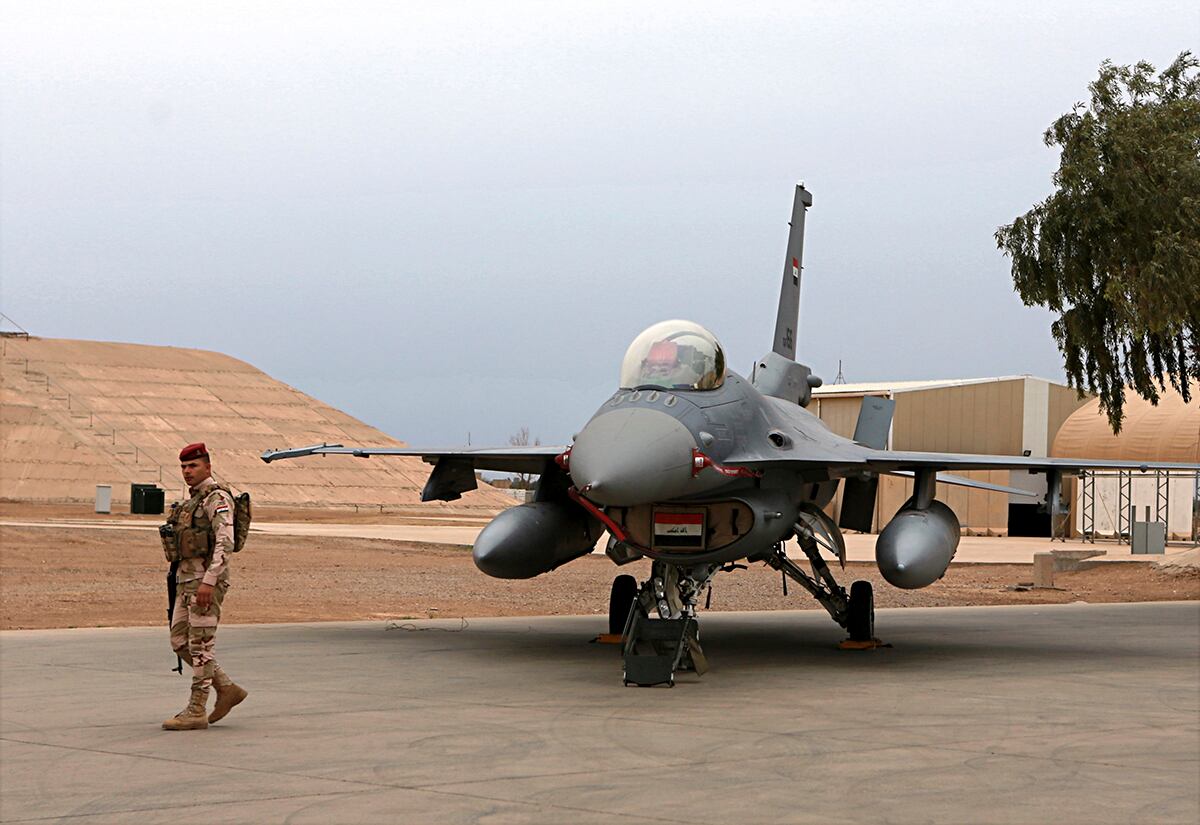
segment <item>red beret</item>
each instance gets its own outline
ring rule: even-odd
[[[201,442],[186,445],[181,451],[179,457],[180,461],[183,462],[201,458],[208,458],[208,453],[205,444]]]

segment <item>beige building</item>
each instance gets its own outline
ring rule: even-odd
[[[1062,424],[1087,401],[1065,385],[1029,375],[973,379],[832,384],[816,389],[809,410],[818,415],[834,432],[850,438],[853,434],[863,396],[878,396],[893,399],[896,403],[888,447],[896,450],[1047,456]],[[1037,512],[1038,499],[939,484],[937,496],[954,510],[967,534],[986,535],[1049,535],[1049,518]],[[883,476],[880,480],[873,530],[880,530],[911,494],[912,481],[901,477]],[[968,471],[957,474],[998,485],[1023,488],[1045,495],[1045,475],[1005,471]],[[834,500],[834,517],[841,501]]]

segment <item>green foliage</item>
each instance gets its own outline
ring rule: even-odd
[[[1091,101],[1058,118],[1043,135],[1046,146],[1061,146],[1060,166],[1053,179],[1057,191],[995,234],[998,247],[1012,259],[1013,284],[1026,305],[1043,305],[1060,315],[1051,325],[1072,386],[1097,393],[1115,433],[1123,420],[1123,388],[1127,385],[1155,404],[1168,382],[1189,401],[1192,394],[1191,380],[1200,380],[1200,73],[1200,61],[1185,51],[1159,75],[1146,61],[1129,67],[1102,63],[1098,79],[1089,86]]]

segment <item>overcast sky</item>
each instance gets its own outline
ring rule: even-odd
[[[1198,43],[1200,4],[1192,2],[652,3],[297,3],[4,2],[0,30],[0,309],[35,335],[195,347],[225,352],[414,444],[501,443],[523,425],[550,444],[566,441],[615,387],[624,348],[641,329],[663,318],[686,317],[712,329],[739,373],[770,348],[794,183],[803,179],[813,195],[806,236],[799,358],[832,382],[840,358],[849,381],[1063,373],[1046,312],[1021,306],[992,233],[1049,193],[1058,155],[1040,142],[1046,126],[1085,95],[1101,61],[1167,63]]]

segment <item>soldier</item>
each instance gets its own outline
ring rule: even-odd
[[[201,730],[222,718],[249,694],[231,680],[214,658],[214,639],[219,620],[222,601],[229,585],[229,558],[234,548],[234,502],[227,486],[212,480],[210,458],[203,442],[185,446],[180,454],[182,477],[189,487],[190,500],[174,504],[164,532],[164,546],[169,560],[178,564],[175,580],[175,599],[170,628],[170,643],[177,655],[192,665],[191,697],[186,709],[161,724],[165,730]],[[216,690],[216,702],[211,715],[205,711],[210,685]]]

